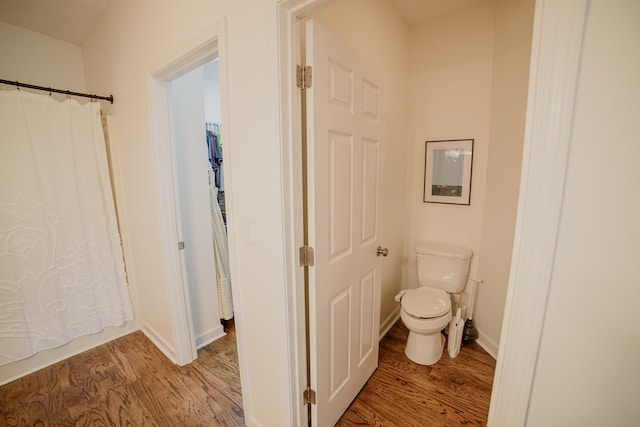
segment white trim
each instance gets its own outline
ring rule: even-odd
[[[246,420],[248,420],[248,422],[246,424],[246,426],[255,427],[268,427],[260,421],[256,419],[253,417],[250,418],[246,417],[246,412],[245,414]]]
[[[298,249],[303,243],[302,205],[303,200],[302,183],[301,104],[300,93],[295,84],[295,67],[300,64],[300,41],[299,18],[307,15],[329,3],[334,0],[278,0],[269,9],[269,34],[275,34],[276,38],[270,41],[272,57],[277,58],[277,67],[273,72],[271,79],[274,83],[273,90],[273,99],[277,100],[274,109],[274,140],[280,141],[280,152],[282,160],[281,182],[283,197],[283,228],[285,232],[285,285],[287,313],[287,335],[290,400],[291,404],[290,425],[308,425],[306,406],[302,404],[302,395],[306,385],[306,354],[304,288],[304,272],[298,263]]]
[[[270,44],[274,49],[271,56],[277,58],[277,68],[272,79],[275,83],[273,98],[278,100],[274,122],[274,140],[281,141],[282,172],[280,177],[283,195],[283,226],[285,247],[284,262],[287,317],[287,331],[290,414],[290,425],[307,425],[306,409],[302,402],[302,394],[306,386],[306,368],[304,288],[304,271],[297,262],[297,248],[303,246],[302,201],[302,170],[300,162],[301,155],[301,104],[300,95],[292,83],[295,78],[295,66],[299,60],[299,50],[296,43],[298,39],[290,36],[298,28],[291,3],[286,1],[274,6],[269,21],[274,23],[275,31],[268,32],[277,36]]]
[[[179,209],[176,209],[178,193],[175,189],[176,181],[173,175],[175,168],[175,157],[172,152],[173,146],[170,141],[171,127],[168,111],[168,92],[165,87],[167,82],[217,57],[219,58],[222,125],[225,130],[225,144],[223,149],[225,158],[225,184],[228,190],[225,201],[228,217],[228,235],[232,290],[233,295],[241,296],[241,291],[237,269],[237,234],[234,220],[236,216],[233,189],[233,140],[228,111],[229,102],[227,36],[227,23],[224,19],[204,31],[148,73],[151,110],[151,134],[154,140],[156,171],[161,210],[161,224],[165,247],[165,264],[170,282],[169,287],[173,331],[175,336],[175,356],[166,355],[176,363],[183,365],[192,361],[197,357],[195,332],[193,328],[189,295],[182,265],[182,252],[176,250],[181,232],[180,227]],[[241,384],[243,395],[243,407],[246,419],[251,419],[251,391],[247,381],[248,375],[241,299],[233,298]],[[155,334],[154,343],[160,343],[159,348],[164,351],[171,352],[171,346],[166,345],[166,341]]]
[[[536,4],[530,74],[529,92],[519,204],[509,284],[488,422],[488,426],[524,426],[526,422],[549,290],[566,175],[566,168],[581,50],[588,0],[570,1],[538,0]]]
[[[175,347],[169,342],[151,326],[145,322],[142,322],[141,330],[148,339],[170,360],[175,364],[177,364],[176,351]]]
[[[381,323],[379,336],[379,340],[382,340],[389,331],[397,321],[400,317],[400,306],[398,305],[390,315]]]
[[[153,69],[152,76],[161,81],[168,81],[176,78],[188,71],[203,65],[217,57],[219,35],[224,26],[224,20],[205,30],[193,39],[183,46]]]
[[[225,143],[223,147],[223,156],[225,160],[225,186],[228,190],[225,194],[225,206],[227,217],[227,230],[231,283],[233,299],[234,315],[234,321],[236,333],[236,342],[238,353],[239,367],[245,419],[253,419],[252,403],[252,396],[249,380],[246,339],[244,332],[244,321],[245,317],[242,305],[242,290],[238,268],[238,243],[240,239],[236,225],[236,220],[239,216],[236,210],[233,174],[234,156],[235,149],[229,104],[231,97],[229,86],[229,63],[227,22],[224,18],[215,28],[218,46],[220,82],[220,96],[221,122],[224,133]]]
[[[499,349],[498,345],[493,340],[489,339],[485,333],[478,327],[478,332],[479,336],[476,342],[482,348],[492,357],[497,360]]]
[[[222,325],[220,324],[197,336],[196,337],[196,348],[199,349],[211,343],[220,338],[224,337],[226,334]]]

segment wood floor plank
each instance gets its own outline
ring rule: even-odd
[[[196,361],[184,367],[174,365],[140,332],[136,332],[63,361],[0,387],[0,426],[159,426],[245,426],[235,341],[235,329],[232,322],[226,324],[227,335],[200,350]]]
[[[439,362],[431,366],[418,365],[407,358],[404,352],[408,331],[399,320],[380,342],[379,366],[357,397],[336,425],[341,427],[362,426],[396,426],[409,427],[475,425],[486,425],[495,365],[495,360],[476,344],[463,347],[459,355],[454,360],[445,352]]]
[[[121,426],[144,427],[201,426],[244,426],[244,422],[234,327],[232,323],[225,325],[228,335],[199,350],[197,360],[184,367],[175,366],[139,331],[83,353],[0,387],[0,427],[9,426]],[[414,427],[433,426],[486,425],[495,361],[477,345],[464,346],[456,359],[449,358],[446,352],[438,363],[430,367],[414,364],[403,354],[408,332],[399,320],[381,342],[379,367],[337,424],[341,426],[391,426]]]

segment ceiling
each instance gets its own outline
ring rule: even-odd
[[[390,0],[407,24],[412,25],[422,23],[439,16],[445,15],[485,1],[487,0]]]
[[[0,21],[41,33],[78,45],[83,42],[96,21],[108,5],[110,0],[0,0]]]
[[[21,27],[78,45],[82,44],[96,21],[104,11],[109,4],[111,0],[0,0],[0,21]],[[390,0],[408,25],[416,24],[487,0]]]

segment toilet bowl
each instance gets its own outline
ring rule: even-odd
[[[404,324],[410,331],[405,349],[405,353],[409,359],[419,364],[430,365],[437,363],[443,352],[445,339],[441,332],[448,324],[452,317],[451,300],[450,294],[463,291],[466,282],[472,253],[469,249],[446,245],[430,243],[422,243],[416,247],[418,278],[419,287],[415,289],[404,290],[396,295],[395,300],[401,303],[400,316]]]
[[[426,365],[433,365],[440,359],[443,352],[445,338],[441,332],[448,324],[452,317],[450,297],[445,291],[430,288],[422,287],[405,292],[401,300],[401,310],[400,315],[403,322],[410,331],[405,349],[405,353],[409,359],[419,364]]]

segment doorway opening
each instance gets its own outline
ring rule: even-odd
[[[402,212],[399,206],[410,205],[411,224],[416,224],[414,228],[419,232],[412,238],[425,237],[428,228],[429,236],[445,240],[451,236],[442,236],[437,233],[444,234],[443,230],[438,230],[434,233],[432,224],[422,220],[425,210],[434,211],[439,208],[432,205],[424,205],[421,198],[414,200],[416,193],[413,189],[423,186],[423,161],[424,139],[418,143],[413,140],[428,134],[438,132],[450,134],[456,132],[457,136],[481,134],[483,140],[488,142],[491,123],[488,119],[492,117],[488,113],[491,109],[491,92],[493,88],[493,77],[491,65],[493,60],[492,52],[493,32],[492,26],[494,22],[493,19],[481,21],[486,28],[478,28],[487,36],[478,42],[482,42],[483,53],[482,60],[471,62],[467,56],[464,63],[469,67],[464,69],[455,68],[462,75],[467,72],[473,76],[482,75],[482,81],[474,87],[475,91],[467,92],[480,94],[472,99],[478,104],[478,111],[481,107],[485,115],[475,115],[474,120],[463,120],[464,126],[458,125],[453,129],[442,129],[444,125],[439,127],[435,126],[425,129],[425,122],[419,122],[413,125],[415,137],[410,135],[406,138],[413,145],[406,147],[406,154],[403,159],[390,149],[385,152],[385,177],[384,184],[388,194],[401,193],[407,186],[407,202],[401,204],[393,202],[397,197],[389,202],[385,199],[384,206],[390,209],[383,214],[386,226],[388,218],[394,218],[395,211]],[[295,61],[300,59],[299,47],[303,42],[299,32],[301,22],[306,18],[319,19],[323,18],[328,22],[328,29],[346,27],[350,29],[344,31],[347,35],[346,40],[358,44],[364,44],[363,39],[368,38],[376,41],[374,37],[364,37],[365,31],[359,31],[366,26],[363,22],[368,17],[359,13],[361,26],[354,25],[341,17],[354,16],[354,12],[347,6],[341,8],[340,13],[336,13],[334,20],[326,6],[337,5],[342,2],[320,0],[312,2],[301,2],[292,0],[284,3],[282,7],[278,8],[279,16],[279,48],[288,55],[279,55],[281,80],[290,85],[295,80],[295,76],[288,77],[296,65]],[[412,247],[415,243],[407,233],[406,242],[395,240],[390,225],[388,231],[383,230],[384,244],[392,247],[391,252],[396,254],[401,253],[406,262],[394,260],[396,264],[392,264],[387,261],[387,270],[383,272],[382,298],[383,310],[381,316],[385,325],[392,325],[396,318],[397,311],[393,311],[393,296],[399,289],[392,288],[394,283],[413,285],[415,281],[413,277],[415,264]],[[427,68],[433,64],[427,61],[418,63],[426,68],[415,68],[409,73],[403,74],[411,76],[414,81],[419,79],[421,93],[428,91],[436,92],[445,88],[459,89],[458,82],[453,82],[454,75],[447,73],[438,74],[443,64],[453,68],[458,63],[444,62],[435,64],[432,68]],[[284,88],[281,92],[283,106],[282,110],[284,118],[283,123],[290,126],[287,130],[292,129],[292,135],[301,135],[301,131],[298,124],[298,113],[301,109],[299,100],[289,91]],[[362,53],[369,53],[369,57],[374,59],[383,58],[385,63],[389,64],[389,68],[394,64],[406,64],[401,61],[392,61],[397,57],[381,52],[386,45],[400,46],[400,43],[388,43],[388,40],[403,40],[404,33],[393,34],[387,40],[376,40],[380,43],[371,42],[371,46],[365,45]],[[495,17],[493,10],[489,10],[488,6],[483,4],[469,11],[461,12],[450,19],[441,19],[438,23],[446,29],[452,28],[456,25],[461,26],[469,16],[478,16]],[[450,212],[459,216],[465,215],[473,216],[472,221],[464,221],[462,222],[477,224],[477,229],[481,229],[483,222],[477,219],[483,216],[484,209],[479,196],[472,208],[462,212],[451,209],[447,211],[443,209],[438,210],[439,214]],[[459,233],[455,235],[458,245],[465,246],[467,242],[479,254],[481,246],[485,243],[481,239],[482,233],[474,231],[474,234],[462,235],[463,229],[452,226]],[[447,112],[442,108],[444,104],[437,105],[433,108],[425,102],[418,105],[417,101],[409,105],[414,107],[418,117],[441,117],[433,114],[433,109],[437,114],[440,110]],[[396,126],[395,130],[387,140],[392,142],[402,140],[402,126]],[[388,105],[395,105],[391,102],[396,100],[401,91],[391,90],[386,92]],[[295,137],[290,140],[284,140],[284,145],[289,145],[291,151],[295,152],[299,142]],[[485,167],[489,156],[488,145],[484,145],[485,150],[478,159],[485,163],[481,166]],[[444,84],[430,85],[432,81],[440,82],[445,79],[435,80],[443,76],[451,79]],[[400,107],[397,112],[390,108],[385,111],[389,116],[401,114]],[[291,197],[301,205],[303,196],[294,193]],[[420,41],[432,35],[419,33],[416,37]],[[477,183],[485,181],[485,177],[481,175],[482,169],[479,169]],[[399,166],[407,164],[410,171],[409,177],[404,172],[404,168]],[[438,94],[438,99],[445,101],[452,97]],[[482,187],[478,185],[475,189],[477,195],[482,197],[481,191]],[[436,98],[424,96],[415,98],[419,100],[427,100]],[[380,16],[390,16],[382,11],[377,15],[372,17],[376,19]],[[296,177],[298,171],[292,167],[291,176]],[[464,81],[471,85],[472,80],[464,78],[458,81]],[[496,328],[491,328],[491,338],[494,338]],[[438,122],[445,124],[450,117],[446,117]],[[493,353],[497,353],[497,339],[494,339],[495,344]],[[313,70],[313,84],[315,84],[316,70]],[[504,248],[507,254],[511,252],[511,247]],[[500,224],[492,225],[492,230],[496,230]],[[477,117],[488,118],[480,123]],[[400,280],[393,280],[394,276],[402,276]],[[506,280],[500,279],[499,284],[506,284]],[[465,53],[465,49],[460,49],[460,55]],[[474,272],[480,270],[477,263]],[[428,72],[430,80],[424,78]],[[394,183],[391,179],[399,176]],[[443,61],[451,58],[443,56]],[[450,38],[452,45],[455,38]],[[392,127],[396,122],[390,121]],[[512,181],[516,183],[519,176]],[[498,206],[495,202],[492,209]],[[304,373],[300,373],[300,377],[303,378]],[[481,69],[482,73],[474,72]],[[458,94],[454,89],[451,93]],[[297,324],[303,324],[300,319]],[[377,34],[384,34],[381,30]],[[403,79],[396,79],[396,81],[403,81]],[[496,173],[492,173],[492,177],[495,177]],[[489,333],[483,336],[490,337]],[[417,56],[416,60],[423,58]],[[392,24],[398,24],[394,20]],[[526,83],[524,91],[526,95]],[[486,174],[487,168],[483,168]],[[299,236],[297,240],[303,240]],[[400,230],[401,234],[406,231]],[[397,27],[390,27],[392,30]],[[396,223],[403,223],[401,220]],[[375,28],[380,29],[380,25]],[[528,66],[524,68],[528,71]],[[502,264],[500,270],[502,274]],[[494,274],[493,269],[490,274]],[[503,95],[502,91],[499,95]]]
[[[239,295],[239,284],[233,280],[234,252],[226,254],[224,274],[219,275],[215,252],[213,210],[218,216],[220,243],[233,244],[233,235],[226,236],[226,224],[233,222],[231,169],[228,165],[216,175],[213,162],[221,169],[223,152],[228,155],[231,138],[226,133],[223,151],[222,134],[228,120],[225,50],[226,23],[222,20],[202,33],[149,74],[154,142],[161,210],[160,215],[166,255],[165,263],[169,277],[171,337],[160,337],[154,342],[168,358],[178,365],[185,365],[197,359],[197,349],[225,335],[222,319],[233,319],[240,375],[241,389],[248,390],[242,380],[246,377],[243,370],[246,365],[241,322],[241,308],[238,300],[232,301],[231,294]],[[217,284],[221,276],[226,286],[225,307],[220,309]],[[243,394],[243,405],[245,412],[249,410],[248,394]]]
[[[225,192],[223,166],[218,57],[167,82],[171,133],[171,142],[174,159],[176,209],[179,213],[178,227],[179,247],[181,254],[181,265],[188,289],[196,348],[200,348],[224,335],[221,320],[232,320],[233,312],[224,198]]]

